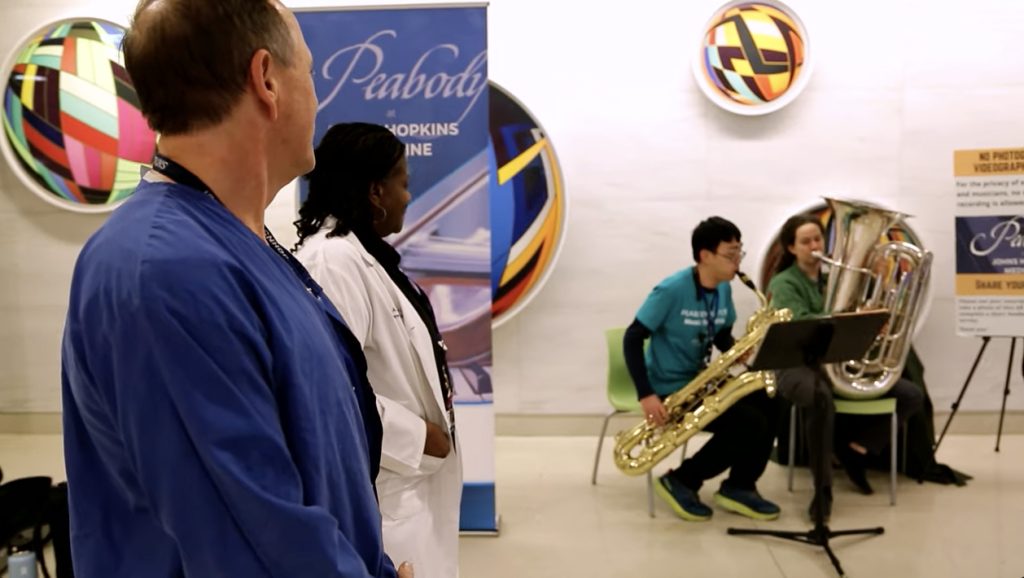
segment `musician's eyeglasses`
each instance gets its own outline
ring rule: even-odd
[[[742,260],[746,255],[746,251],[735,251],[737,252],[721,253],[714,253],[717,255],[731,261],[737,262]]]

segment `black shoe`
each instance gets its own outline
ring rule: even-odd
[[[830,486],[819,490],[822,494],[820,502],[824,508],[824,515],[822,519],[823,523],[828,523],[830,519],[832,504],[832,494]],[[814,497],[809,507],[808,512],[811,523],[816,523],[817,519],[817,511],[819,504],[819,496],[817,490]]]
[[[846,473],[849,478],[859,492],[865,495],[869,495],[873,494],[873,489],[867,480],[866,471],[866,467],[867,457],[855,451],[851,447],[847,446],[842,453],[841,460]]]

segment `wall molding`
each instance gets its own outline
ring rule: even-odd
[[[604,415],[535,414],[496,414],[496,435],[501,436],[595,436],[600,429]],[[61,413],[0,413],[0,434],[60,434],[62,430]],[[950,434],[977,435],[995,435],[998,427],[998,412],[974,412],[960,411],[950,426]],[[1024,411],[1007,411],[1005,418],[1003,433],[1008,434],[1024,434]],[[611,419],[608,429],[609,436],[638,422],[638,416],[626,414]],[[944,411],[935,413],[936,435],[940,432],[949,412]]]
[[[0,434],[12,434],[51,435],[60,434],[62,430],[62,417],[60,413],[0,413]]]
[[[496,435],[501,436],[596,436],[600,429],[604,416],[598,415],[520,414],[496,414]],[[994,439],[998,426],[999,412],[973,412],[959,411],[950,426],[949,434],[974,435],[992,435]],[[1003,434],[1024,434],[1024,411],[1006,411],[1003,429]],[[634,414],[624,414],[615,417],[609,422],[608,436],[637,424],[640,416]],[[936,437],[940,433],[950,411],[935,411]]]

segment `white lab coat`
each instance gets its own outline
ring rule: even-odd
[[[397,565],[405,561],[413,562],[417,578],[454,578],[458,572],[458,530],[462,484],[462,469],[459,451],[451,451],[444,459],[423,455],[427,420],[450,430],[428,329],[413,306],[354,234],[326,238],[327,227],[307,238],[296,255],[322,287],[361,343],[367,359],[369,381],[377,396],[377,403],[383,425],[381,468],[376,483],[382,516],[385,551]]]

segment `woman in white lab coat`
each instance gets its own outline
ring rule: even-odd
[[[369,381],[375,392],[384,429],[380,473],[376,480],[382,518],[385,550],[393,560],[412,561],[417,578],[448,578],[458,575],[458,527],[463,473],[455,433],[450,376],[445,357],[445,348],[428,297],[399,267],[400,256],[383,238],[401,230],[406,206],[411,201],[404,144],[383,126],[361,123],[347,123],[331,126],[316,149],[316,167],[308,176],[309,194],[296,223],[299,239],[296,254],[341,313],[362,345],[367,359]]]

